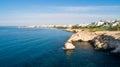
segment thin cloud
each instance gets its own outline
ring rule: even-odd
[[[9,21],[10,23],[10,21],[13,22],[32,22],[40,24],[43,22],[47,24],[47,23],[50,24],[55,24],[53,23],[58,24],[69,24],[73,23],[71,24],[82,23],[80,22],[85,23],[83,22],[88,23],[95,21],[98,21],[102,19],[103,20],[109,20],[120,19],[120,16],[118,15],[109,15],[105,14],[107,15],[103,14],[105,15],[97,14],[78,14],[64,13],[41,13],[39,14],[28,14],[24,15],[26,14],[22,15],[23,14],[19,15],[21,14],[17,15],[10,16],[4,17],[0,17],[2,21],[3,19],[5,23],[6,22]],[[7,21],[5,21],[6,19]]]
[[[17,14],[9,16],[1,16],[0,18],[3,19],[8,18],[12,19],[13,17],[13,19],[20,18],[29,19],[33,19],[37,18],[35,19],[44,18],[50,18],[48,19],[55,18],[71,18],[69,17],[73,18],[86,17],[90,18],[91,16],[91,18],[94,17],[92,18],[99,17],[104,17],[102,18],[109,17],[116,17],[114,16],[119,17],[120,17],[120,15],[108,14],[110,15],[106,14],[84,14],[80,13],[82,14],[70,13],[38,13],[40,14],[36,13],[38,14]]]
[[[104,10],[119,10],[120,8],[120,6],[67,6],[69,7],[65,6],[59,6],[55,7],[50,7],[56,9],[56,10],[65,11],[81,11],[79,12],[83,11],[81,12],[86,11],[90,11],[101,10],[99,11]]]
[[[112,11],[112,10],[116,10],[118,12],[120,11],[120,6],[72,6],[74,7],[69,6],[69,7],[64,6],[60,6],[54,7],[56,6],[51,6],[46,8],[44,7],[40,7],[39,9],[39,7],[32,9],[26,8],[26,10],[22,11],[24,10],[17,10],[17,9],[10,12],[8,14],[6,13],[2,15],[0,15],[0,23],[5,24],[3,25],[10,24],[15,24],[20,25],[18,24],[25,25],[34,25],[38,24],[36,25],[45,24],[74,24],[89,23],[96,21],[103,20],[109,20],[120,19],[120,13],[113,12]],[[112,12],[111,14],[108,14],[108,12]],[[89,12],[92,11],[93,11],[93,13]],[[104,14],[101,13],[104,12]],[[40,12],[38,11],[41,10]],[[48,12],[51,11],[53,12]],[[27,11],[28,9],[29,11]],[[31,11],[29,10],[33,10]],[[41,12],[42,11],[44,12]]]

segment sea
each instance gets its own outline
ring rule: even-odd
[[[85,42],[75,43],[76,49],[74,50],[64,50],[63,48],[65,43],[73,33],[69,32],[67,32],[63,29],[57,29],[39,28],[18,28],[14,26],[0,26],[0,67],[120,67],[120,57],[114,56],[109,54],[109,53],[102,51],[98,51],[93,48],[89,43]]]

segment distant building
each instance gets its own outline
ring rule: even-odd
[[[89,25],[90,24],[79,24],[80,27],[85,27]]]
[[[100,26],[104,24],[106,22],[97,22],[97,25],[95,26]]]
[[[112,24],[112,27],[119,25],[120,25],[120,22],[116,22]]]

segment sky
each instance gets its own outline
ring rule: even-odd
[[[73,24],[85,24],[93,22],[96,22],[102,20],[111,20],[120,19],[120,0],[0,0],[0,26],[15,26],[32,25],[59,25],[68,24],[66,25]]]

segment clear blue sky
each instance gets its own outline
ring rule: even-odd
[[[52,24],[75,24],[88,23],[101,20],[109,20],[120,19],[120,0],[0,0],[0,25],[11,25],[9,26],[18,25],[35,25]]]

